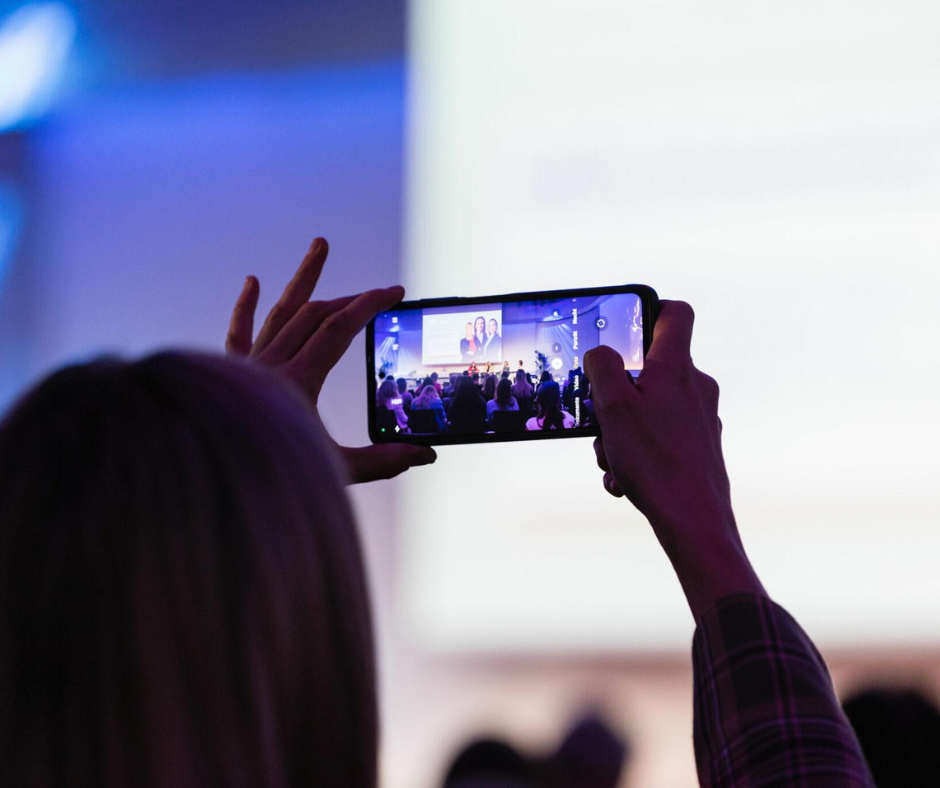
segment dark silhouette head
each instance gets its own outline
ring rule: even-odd
[[[625,736],[611,728],[598,713],[588,713],[576,720],[564,736],[555,753],[540,762],[540,773],[544,775],[544,783],[553,788],[616,788],[630,757],[629,743]]]
[[[937,785],[940,781],[940,713],[934,703],[918,692],[910,690],[869,689],[854,695],[843,703],[844,710],[855,731],[877,786],[884,788]]]
[[[487,401],[492,400],[495,396],[499,378],[494,374],[488,374],[485,378],[483,386],[483,395]]]
[[[378,389],[376,395],[376,399],[377,405],[382,405],[386,407],[390,407],[391,401],[399,399],[400,395],[399,389],[395,382],[390,376],[383,380]]]
[[[514,399],[512,395],[512,384],[508,378],[501,379],[496,388],[495,399],[499,408],[504,409],[512,406]]]
[[[471,742],[456,756],[443,781],[443,788],[536,788],[536,784],[532,780],[532,770],[529,761],[509,743],[493,738],[481,738]]]
[[[396,382],[398,389],[399,393],[404,394],[407,392],[407,382],[405,378],[398,378]]]
[[[167,352],[132,363],[107,359],[60,370],[32,390],[0,425],[0,785],[336,785],[376,788],[377,723],[372,634],[362,557],[343,484],[343,470],[321,425],[301,395],[270,373],[236,360]]]
[[[452,401],[451,407],[464,408],[478,408],[484,401],[479,389],[472,379],[467,377],[463,377],[457,381],[456,392]]]
[[[563,429],[564,421],[560,405],[561,398],[559,384],[554,381],[550,380],[540,384],[536,398],[538,409],[538,419],[541,424],[541,429]]]

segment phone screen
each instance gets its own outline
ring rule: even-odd
[[[400,308],[376,316],[373,329],[375,377],[374,430],[377,439],[408,440],[409,436],[457,438],[514,434],[549,431],[577,431],[596,426],[589,382],[581,370],[584,352],[602,343],[618,350],[631,374],[638,375],[644,364],[643,298],[635,292],[586,295],[571,294],[546,300],[506,300],[462,305],[456,299],[442,306],[403,303]]]

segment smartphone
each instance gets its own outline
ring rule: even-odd
[[[523,293],[467,298],[454,297],[403,302],[376,317],[367,325],[368,427],[373,443],[401,442],[434,445],[593,436],[598,434],[589,382],[583,373],[581,361],[586,351],[601,344],[611,346],[624,357],[625,374],[639,376],[648,350],[659,303],[655,290],[642,284],[610,287]]]

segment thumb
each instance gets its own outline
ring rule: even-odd
[[[595,409],[602,413],[619,404],[626,403],[639,395],[634,386],[632,376],[626,372],[622,356],[615,349],[602,345],[588,351],[584,357],[584,368],[590,383]]]
[[[430,464],[436,460],[438,454],[430,447],[400,444],[382,444],[358,448],[339,447],[347,468],[350,482],[354,484],[392,478],[415,466]]]

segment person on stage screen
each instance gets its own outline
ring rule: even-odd
[[[481,346],[477,341],[475,337],[473,324],[467,322],[465,328],[465,338],[461,340],[460,344],[461,360],[464,362],[472,362],[476,356]]]
[[[477,344],[478,348],[482,350],[486,341],[486,319],[482,316],[478,316],[474,322],[474,338]]]
[[[492,318],[487,322],[486,337],[483,348],[483,354],[486,359],[499,362],[501,358],[501,337],[498,331],[498,321]]]

